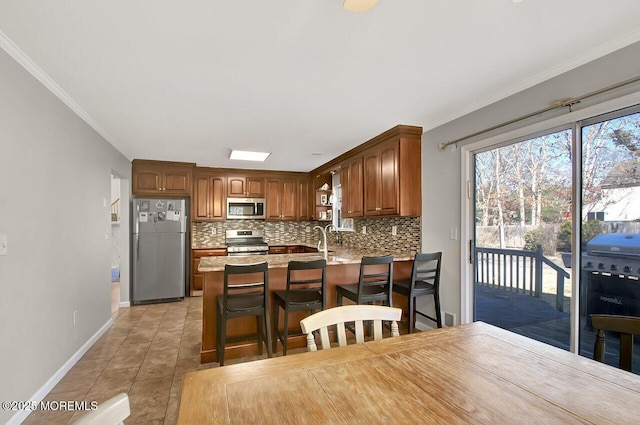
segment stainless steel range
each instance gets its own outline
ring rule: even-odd
[[[227,230],[225,234],[228,256],[253,255],[261,255],[268,254],[268,245],[264,238],[264,234],[263,230]]]
[[[583,282],[586,282],[586,310],[588,323],[590,324],[589,314],[612,314],[634,316],[640,316],[640,234],[610,233],[596,236],[587,245],[587,251],[582,258]]]

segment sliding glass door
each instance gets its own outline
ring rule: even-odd
[[[572,131],[566,128],[475,154],[475,229],[474,312],[475,320],[483,321],[564,349],[570,349],[570,307],[571,303],[570,264],[563,262],[570,251],[571,209],[571,159]]]
[[[580,354],[592,358],[595,335],[590,318],[590,314],[610,314],[640,316],[640,111],[636,108],[597,117],[580,124],[581,150],[581,227],[579,247],[581,270],[579,282],[582,301],[580,305]],[[618,366],[619,339],[617,334],[608,334],[605,359],[607,363]],[[634,373],[640,373],[640,342],[636,338]]]
[[[558,347],[592,358],[595,337],[590,318],[591,314],[614,314],[640,317],[640,105],[568,123],[564,127],[469,151],[470,166],[473,170],[472,234],[471,255],[473,283],[473,320],[481,320]],[[606,362],[617,366],[619,347],[617,334],[607,335]],[[636,340],[634,372],[640,374],[640,340]]]

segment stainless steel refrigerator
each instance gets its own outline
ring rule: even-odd
[[[176,301],[184,299],[188,272],[187,263],[188,232],[187,201],[182,199],[134,198],[132,208],[132,258],[132,304],[139,304],[170,301]]]

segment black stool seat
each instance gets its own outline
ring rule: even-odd
[[[407,297],[408,299],[408,332],[413,333],[416,314],[424,317],[435,322],[438,328],[442,327],[441,311],[440,306],[439,291],[441,252],[433,253],[419,253],[415,255],[412,271],[411,278],[393,282],[393,291]],[[416,302],[417,298],[426,295],[430,295],[434,297],[435,316],[432,316],[416,310]]]
[[[267,347],[268,357],[272,357],[271,335],[268,304],[268,264],[264,262],[255,264],[243,265],[225,265],[223,295],[217,297],[216,350],[219,364],[224,366],[225,344],[230,341],[240,341],[257,338],[259,353],[261,355],[263,342]],[[227,320],[249,316],[256,316],[258,330],[257,335],[248,335],[231,338],[226,338]]]
[[[337,305],[341,306],[343,302],[343,298],[347,298],[357,304],[370,304],[374,302],[380,302],[388,306],[392,307],[393,256],[387,255],[388,256],[370,257],[363,257],[361,261],[359,279],[358,284],[344,285],[339,285],[336,287],[337,295]]]
[[[287,271],[287,285],[286,290],[273,291],[273,347],[277,350],[277,341],[280,340],[283,347],[283,355],[287,354],[287,344],[289,333],[289,313],[299,311],[307,310],[311,313],[325,309],[326,277],[326,259],[311,261],[289,261]],[[284,309],[283,330],[279,331],[279,315],[280,309]]]

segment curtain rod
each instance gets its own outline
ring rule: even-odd
[[[600,94],[640,81],[640,75],[630,79],[605,87],[583,95],[572,98],[565,98],[554,101],[547,107],[505,122],[501,123],[485,129],[451,141],[445,142],[439,144],[439,149],[443,150],[451,145],[455,145],[462,141],[509,125],[544,113],[558,108],[569,107],[569,111],[571,112],[571,107],[585,99]]]

